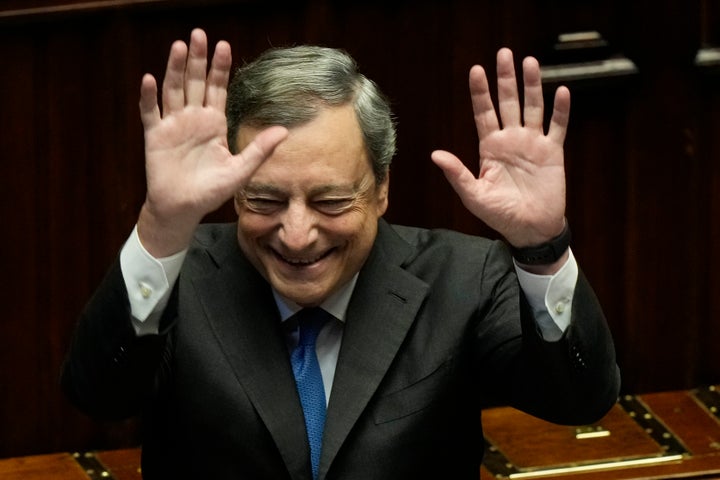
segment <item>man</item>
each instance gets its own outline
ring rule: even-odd
[[[146,141],[147,196],[133,234],[82,315],[63,375],[64,388],[79,407],[95,417],[118,418],[144,414],[143,471],[145,478],[371,479],[478,478],[482,454],[481,405],[490,398],[555,422],[583,424],[599,419],[615,402],[620,384],[612,343],[601,309],[569,250],[565,210],[563,144],[569,115],[569,91],[559,88],[548,133],[543,132],[543,105],[539,67],[533,58],[523,60],[525,100],[522,114],[510,50],[498,51],[499,120],[492,103],[484,70],[477,65],[470,71],[470,89],[480,143],[480,174],[476,179],[453,154],[438,150],[431,155],[471,212],[502,234],[509,244],[450,232],[388,225],[382,218],[388,205],[389,165],[395,149],[395,132],[389,106],[373,83],[357,72],[352,59],[339,50],[305,47],[271,50],[239,70],[228,90],[231,53],[227,42],[218,42],[208,73],[206,33],[194,29],[189,45],[173,43],[163,84],[161,112],[154,77],[143,77],[140,106]],[[331,314],[306,355],[319,370],[321,405],[311,414],[294,359],[308,325],[293,314],[319,306]],[[234,197],[237,225],[199,225],[202,217]]]

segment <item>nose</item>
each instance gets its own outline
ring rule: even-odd
[[[281,222],[279,232],[279,239],[285,248],[294,252],[299,252],[311,247],[317,239],[318,235],[316,222],[317,218],[312,209],[308,205],[301,201],[291,201],[281,217]]]

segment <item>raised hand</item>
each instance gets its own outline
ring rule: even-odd
[[[565,182],[563,146],[569,118],[570,102],[569,89],[559,87],[555,96],[554,109],[547,135],[543,127],[543,98],[539,65],[536,59],[529,57],[523,60],[524,106],[521,110],[512,53],[508,48],[502,48],[497,55],[498,101],[500,120],[493,105],[484,68],[476,65],[471,69],[469,82],[475,121],[479,139],[480,166],[477,178],[455,155],[445,151],[434,151],[431,158],[440,167],[467,209],[506,238],[509,243],[517,247],[522,247],[541,244],[560,234],[564,226],[565,204]]]
[[[183,41],[176,41],[171,48],[162,89],[162,112],[159,106],[157,83],[152,75],[147,74],[142,78],[140,108],[145,137],[147,195],[138,220],[138,231],[142,243],[149,252],[159,258],[186,248],[196,227],[205,215],[217,209],[245,184],[255,171],[288,134],[284,127],[271,127],[261,132],[241,153],[234,155],[229,150],[226,137],[227,127],[225,112],[226,97],[231,65],[231,51],[228,42],[220,41],[216,46],[209,71],[207,67],[208,47],[206,33],[198,28],[192,31],[189,48]]]

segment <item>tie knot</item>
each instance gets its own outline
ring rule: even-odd
[[[296,315],[299,327],[299,344],[307,346],[315,344],[318,334],[323,326],[331,316],[328,312],[319,307],[313,307],[311,308],[305,308],[299,311]]]

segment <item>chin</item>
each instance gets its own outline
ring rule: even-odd
[[[312,292],[293,290],[286,290],[276,289],[281,295],[303,307],[312,307],[321,304],[329,295],[329,293],[323,292]]]

